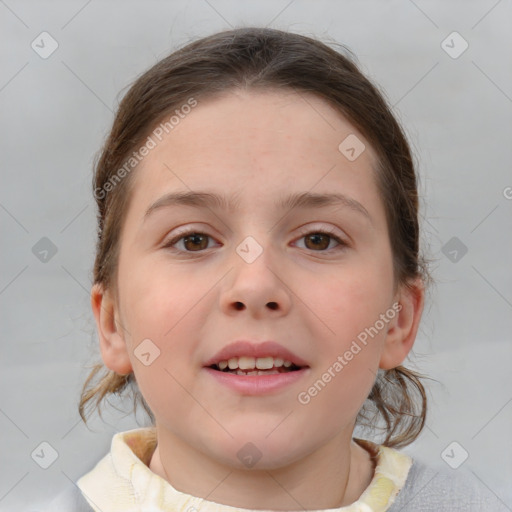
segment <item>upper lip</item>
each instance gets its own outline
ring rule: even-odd
[[[271,356],[272,357],[290,361],[295,365],[301,367],[308,366],[307,362],[288,349],[273,341],[267,341],[260,343],[239,340],[227,345],[218,352],[205,363],[206,367],[217,364],[221,361],[227,361],[232,358],[245,356],[254,358]]]

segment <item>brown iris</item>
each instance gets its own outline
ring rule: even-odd
[[[318,233],[317,233],[305,236],[305,244],[308,249],[311,249],[311,247],[308,247],[308,241],[313,241],[314,244],[320,244],[314,246],[313,249],[324,249],[328,247],[329,245],[330,240],[330,236],[329,235]],[[322,243],[322,238],[325,243]]]
[[[195,233],[190,235],[183,237],[183,242],[186,249],[192,251],[200,250],[208,248],[208,236],[203,234],[197,234]],[[188,242],[192,242],[192,244],[188,246]]]

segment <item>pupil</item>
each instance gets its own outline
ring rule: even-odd
[[[198,249],[197,244],[194,248],[188,245],[189,240],[190,241],[194,241],[191,243],[196,244],[198,243],[202,245],[198,248],[201,249],[203,249],[207,247],[207,240],[205,236],[198,234],[195,234],[184,237],[184,241],[185,247],[192,250],[196,250]],[[201,239],[203,243],[196,241],[199,239]],[[204,243],[206,240],[206,244]]]
[[[319,244],[321,245],[316,245],[316,248],[319,248],[324,249],[328,247],[329,243],[328,238],[330,238],[326,235],[318,233],[319,234],[315,234],[307,236],[306,239],[307,241],[312,240],[317,244],[319,240],[319,238],[323,238],[324,242],[327,241],[327,243]]]

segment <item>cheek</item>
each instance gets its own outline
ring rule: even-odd
[[[146,263],[138,266],[134,265],[125,271],[122,292],[124,300],[122,302],[124,317],[134,332],[140,336],[162,340],[172,335],[174,328],[185,316],[204,291],[190,285],[190,278],[186,279],[183,274],[175,272],[171,275],[164,265]],[[140,340],[133,339],[135,343]]]
[[[305,283],[303,289],[304,301],[315,315],[319,329],[321,328],[326,340],[330,340],[331,347],[341,350],[367,328],[372,327],[379,318],[391,305],[389,301],[391,293],[391,279],[387,276],[388,269],[386,264],[374,261],[370,264],[350,265],[339,268],[337,272],[330,272],[324,276],[315,275],[311,283]]]
[[[356,418],[371,390],[375,379],[372,370],[360,359],[357,363],[355,359],[338,372],[331,366],[324,368],[310,384],[309,387],[305,388],[298,397],[299,406],[308,419],[308,423],[312,422],[312,426],[322,430],[329,429],[334,436],[342,428],[351,424]],[[328,410],[328,419],[325,417]]]
[[[313,329],[315,338],[322,341],[314,373],[307,384],[310,388],[302,390],[306,393],[300,403],[308,402],[312,404],[311,411],[316,407],[330,407],[334,405],[333,416],[339,415],[338,421],[342,421],[349,412],[355,416],[368,395],[376,377],[382,346],[393,315],[385,321],[380,320],[391,306],[389,299],[392,289],[392,281],[388,274],[390,262],[383,259],[379,262],[375,260],[368,262],[360,261],[360,265],[354,265],[343,268],[333,279],[332,275],[311,287],[312,292],[309,296],[315,312],[322,321],[316,321],[317,327]]]
[[[314,367],[312,374],[301,390],[297,398],[298,403],[306,410],[309,417],[320,418],[325,417],[325,411],[329,410],[333,428],[338,429],[343,425],[355,418],[369,394],[376,378],[382,343],[386,333],[386,328],[376,334],[350,326],[339,325],[338,336],[325,348],[321,358]],[[353,317],[346,320],[354,321]]]
[[[386,313],[392,306],[390,302],[392,287],[391,258],[382,257],[378,259],[374,257],[365,261],[361,258],[355,263],[339,269],[337,274],[332,273],[326,278],[311,287],[312,292],[309,296],[323,322],[318,322],[319,328],[317,336],[323,340],[323,351],[319,358],[314,373],[298,398],[299,403],[305,408],[312,417],[322,417],[322,412],[326,407],[331,411],[332,425],[340,425],[356,417],[371,390],[377,374],[382,345],[387,333],[389,323],[395,314],[390,315],[387,322],[381,320],[381,315]]]
[[[152,409],[157,411],[171,400],[179,410],[185,397],[183,389],[179,383],[189,387],[192,376],[191,367],[196,358],[197,340],[201,337],[196,335],[212,306],[204,297],[212,285],[208,282],[198,282],[191,286],[191,277],[174,272],[171,276],[165,267],[147,264],[138,268],[134,265],[122,275],[122,314],[128,333],[127,344],[138,385],[144,397]]]

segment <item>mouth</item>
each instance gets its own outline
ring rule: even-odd
[[[306,365],[302,366],[282,357],[276,356],[263,356],[257,357],[247,356],[233,357],[228,359],[222,358],[217,362],[205,366],[206,373],[212,377],[213,381],[227,388],[241,396],[259,396],[274,395],[283,391],[290,386],[295,386],[310,374],[310,367]]]
[[[289,386],[295,385],[310,373],[308,362],[284,346],[274,341],[265,341],[261,343],[257,343],[245,340],[239,340],[227,345],[211,358],[204,363],[204,369],[216,382],[243,396],[253,396],[279,393]]]
[[[294,362],[278,357],[267,356],[262,357],[240,356],[242,357],[233,357],[226,360],[221,360],[207,367],[220,372],[243,376],[257,376],[278,374],[295,372],[308,367],[295,364]]]

